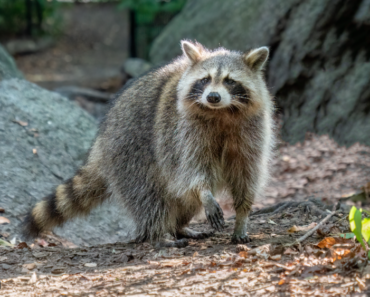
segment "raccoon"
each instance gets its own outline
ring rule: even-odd
[[[268,177],[268,165],[274,143],[273,124],[273,102],[263,78],[263,69],[270,53],[266,46],[244,53],[222,49],[209,50],[197,42],[183,40],[181,44],[183,55],[167,65],[152,71],[130,83],[117,97],[104,122],[92,147],[85,165],[78,170],[75,176],[57,187],[54,192],[35,205],[26,218],[24,233],[28,238],[38,236],[41,232],[52,229],[77,216],[86,215],[95,207],[111,197],[122,201],[136,222],[136,241],[153,241],[161,246],[180,247],[187,245],[187,238],[199,239],[211,236],[213,232],[196,232],[188,227],[189,221],[204,208],[208,222],[215,230],[222,231],[224,224],[223,212],[213,195],[220,189],[226,189],[232,194],[236,217],[235,229],[232,238],[232,243],[245,243],[249,241],[247,233],[247,218],[254,200],[263,188]],[[167,233],[175,237],[174,241],[162,240]]]

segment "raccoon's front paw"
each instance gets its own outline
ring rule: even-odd
[[[222,210],[218,203],[213,199],[213,200],[208,201],[208,203],[204,206],[205,210],[205,213],[208,221],[214,229],[219,230],[217,231],[222,231],[223,228],[225,224]]]
[[[246,234],[242,235],[233,234],[232,237],[231,242],[234,244],[240,244],[247,243],[251,242],[251,241],[250,237]]]

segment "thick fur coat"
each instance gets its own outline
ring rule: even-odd
[[[167,232],[177,238],[201,238],[209,235],[190,230],[187,226],[192,218],[203,208],[211,225],[221,231],[223,224],[223,213],[214,198],[215,191],[225,188],[232,194],[237,219],[232,241],[237,243],[249,241],[246,230],[247,217],[256,196],[263,188],[268,177],[268,165],[273,145],[273,103],[263,78],[263,68],[268,56],[268,49],[264,47],[245,53],[234,52],[223,49],[208,50],[198,43],[182,41],[183,55],[168,65],[152,71],[134,81],[121,92],[108,114],[93,145],[86,163],[73,178],[58,186],[54,192],[36,205],[29,214],[25,226],[25,235],[34,237],[77,216],[89,214],[90,210],[111,197],[122,201],[136,222],[137,241],[160,241]],[[167,243],[167,246],[181,246],[187,243],[183,240]]]

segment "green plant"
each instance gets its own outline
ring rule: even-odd
[[[138,25],[147,25],[153,22],[158,14],[163,12],[168,13],[175,13],[181,10],[187,0],[121,0],[119,7],[122,8],[128,8],[136,12],[136,21]]]
[[[350,228],[357,240],[362,246],[365,251],[367,251],[368,258],[370,259],[370,251],[369,247],[370,241],[370,218],[363,218],[362,220],[362,214],[365,213],[370,216],[370,212],[362,209],[358,209],[354,206],[350,209],[349,218]]]
[[[0,31],[2,35],[25,35],[35,36],[47,33],[48,34],[52,33],[59,24],[60,20],[58,12],[57,13],[58,2],[55,0],[50,1],[46,0],[0,0]]]

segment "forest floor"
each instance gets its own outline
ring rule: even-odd
[[[230,243],[234,220],[227,204],[223,205],[227,219],[225,230],[207,239],[189,241],[189,246],[182,248],[168,248],[156,249],[150,244],[120,243],[80,248],[66,248],[67,243],[58,241],[50,234],[30,245],[20,243],[12,247],[0,247],[1,296],[148,296],[152,295],[169,296],[368,296],[370,292],[370,266],[360,245],[352,239],[345,239],[339,236],[349,231],[348,216],[348,206],[339,210],[311,236],[297,244],[297,239],[314,227],[333,210],[332,206],[341,198],[352,194],[366,185],[370,178],[370,148],[356,144],[348,148],[340,147],[326,136],[309,135],[304,143],[293,145],[281,144],[273,166],[272,180],[264,199],[256,203],[258,207],[276,205],[270,211],[277,209],[276,203],[291,201],[306,201],[302,204],[297,203],[279,211],[260,214],[256,212],[250,217],[249,232],[252,242],[245,245],[234,245]],[[210,230],[208,224],[203,221],[191,224],[195,230]],[[322,198],[317,200],[304,199],[312,195]],[[328,204],[315,203],[321,201]]]

